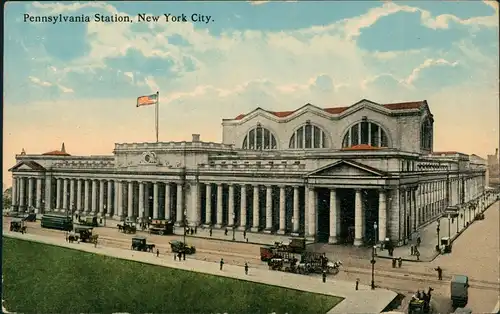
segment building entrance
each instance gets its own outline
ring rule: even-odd
[[[336,189],[336,196],[339,201],[340,205],[339,210],[338,208],[340,223],[340,227],[338,239],[339,243],[348,243],[352,244],[354,240],[354,215],[355,195],[355,191],[352,189]]]
[[[370,189],[366,190],[363,190],[363,196],[362,194],[363,201],[364,223],[364,245],[374,245],[378,239],[377,240],[378,232],[378,213],[379,197],[379,193],[377,190]],[[374,224],[377,223],[377,225]]]
[[[317,211],[318,215],[317,216],[317,242],[323,243],[327,243],[329,238],[329,232],[330,214],[329,216],[330,210],[330,199],[329,201],[330,194],[330,190],[325,188],[316,189],[317,201]]]

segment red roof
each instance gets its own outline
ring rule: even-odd
[[[48,152],[41,154],[44,155],[61,156],[71,156],[71,155],[65,152],[59,151],[60,150],[56,150],[54,151]]]
[[[376,147],[366,144],[358,144],[360,145],[356,145],[349,147],[343,148],[340,150],[376,150],[380,149],[380,147]]]
[[[383,104],[381,105],[390,110],[400,110],[419,109],[424,103],[425,105],[425,100],[423,101],[397,103]],[[350,107],[333,107],[331,108],[323,108],[321,109],[330,114],[339,114],[343,112]],[[292,111],[280,111],[282,112],[266,111],[269,113],[277,117],[281,118],[286,117],[292,114],[299,109]],[[233,120],[240,120],[244,118],[247,114],[240,114]]]
[[[433,152],[432,155],[451,155],[460,154],[459,152],[453,151],[444,151],[442,152]]]

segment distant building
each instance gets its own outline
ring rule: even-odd
[[[487,186],[489,186],[495,188],[500,188],[500,176],[499,161],[498,148],[497,148],[494,155],[488,155],[487,158],[488,171],[487,172]]]
[[[319,242],[369,244],[387,237],[401,244],[409,239],[425,224],[441,216],[447,206],[461,204],[476,199],[484,193],[486,165],[478,159],[455,151],[433,152],[434,118],[426,101],[384,104],[364,100],[347,107],[321,108],[308,104],[294,111],[274,112],[258,108],[246,114],[222,121],[223,143],[202,142],[198,133],[188,142],[130,143],[115,144],[113,154],[108,156],[73,156],[66,152],[64,144],[60,150],[41,154],[16,154],[17,163],[12,167],[14,198],[13,210],[25,211],[27,207],[34,206],[37,212],[73,212],[104,215],[117,219],[126,217],[172,219],[179,225],[212,225],[217,228],[234,227],[259,232],[286,234],[300,234]]]

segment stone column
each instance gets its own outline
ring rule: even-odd
[[[82,196],[81,198],[82,192],[82,181],[79,179],[77,179],[77,186],[76,191],[77,189],[76,198],[76,212],[80,214],[81,214],[82,210]]]
[[[298,186],[294,186],[293,205],[293,231],[294,235],[299,233],[300,221],[299,200],[299,188]]]
[[[338,235],[337,226],[337,221],[339,218],[338,211],[336,194],[336,190],[331,188],[330,193],[330,215],[329,219],[330,229],[330,233],[328,243],[331,244],[336,244],[337,242],[337,233]]]
[[[165,184],[165,220],[171,220],[171,190],[170,183],[168,182],[166,183]]]
[[[235,222],[234,221],[235,217],[234,202],[234,186],[231,184],[229,184],[228,188],[229,192],[228,199],[228,226],[230,227],[234,226]]]
[[[62,195],[61,188],[62,180],[59,178],[57,178],[56,185],[56,206],[55,210],[56,212],[60,210],[61,208],[61,193]]]
[[[97,180],[92,180],[92,186],[91,205],[91,215],[96,215],[97,211]]]
[[[223,206],[222,202],[223,190],[223,186],[221,183],[217,183],[217,210],[216,217],[217,219],[215,228],[219,228],[222,226],[223,222]]]
[[[361,246],[363,243],[363,237],[362,239],[363,231],[363,221],[362,200],[362,192],[360,189],[356,189],[355,200],[355,233],[354,246]]]
[[[69,203],[70,207],[69,207],[72,214],[75,210],[75,181],[74,179],[70,179],[70,199]]]
[[[387,231],[387,196],[385,191],[384,190],[380,190],[379,195],[379,210],[378,214],[379,218],[378,225],[378,240],[379,242],[384,241],[384,240],[387,236],[386,237]]]
[[[201,218],[200,209],[199,184],[200,183],[194,182],[192,183],[191,184],[191,207],[190,211],[191,213],[190,218],[191,218],[189,222],[191,227],[198,226]]]
[[[246,230],[247,222],[247,196],[246,191],[247,191],[245,183],[241,185],[240,202],[240,225],[238,229],[241,230]]]
[[[285,207],[286,203],[285,186],[280,186],[280,194],[279,213],[279,229],[278,233],[281,234],[285,234],[286,224],[286,211]]]
[[[116,180],[114,182],[114,192],[115,190],[114,197],[114,206],[113,219],[119,220],[121,217],[122,210],[121,209],[120,199],[121,187],[120,189],[121,183]]]
[[[211,220],[212,214],[212,187],[211,183],[207,183],[206,185],[205,183],[206,189],[206,207],[205,220],[205,224],[207,227],[211,226],[212,222]]]
[[[63,187],[62,198],[62,208],[65,212],[68,208],[68,178],[67,180],[66,178],[62,180]]]
[[[316,192],[314,188],[310,187],[308,189],[308,216],[307,214],[308,220],[308,236],[311,237],[315,237],[316,233]]]
[[[49,174],[49,176],[46,176],[45,183],[45,201],[44,212],[50,212],[52,209],[52,178]]]
[[[99,180],[99,215],[102,217],[104,214],[104,204],[105,206],[104,197],[104,180]]]
[[[259,185],[254,185],[253,188],[253,219],[251,231],[254,232],[258,232],[259,230]]]
[[[149,203],[150,197],[150,193],[149,184],[150,183],[146,182],[144,184],[144,204],[143,216],[144,218],[148,218],[152,216],[150,210],[150,201]]]
[[[89,212],[90,210],[90,204],[89,200],[90,196],[90,182],[87,178],[84,182],[84,212],[85,214]]]
[[[176,224],[179,226],[181,226],[183,222],[184,217],[183,216],[183,197],[184,199],[183,192],[183,188],[182,184],[177,183],[177,191],[176,214]]]
[[[18,205],[17,198],[18,190],[17,181],[17,177],[14,177],[13,175],[12,182],[12,211],[16,212],[18,210],[17,205]]]
[[[24,178],[21,177],[19,178],[20,182],[20,197],[19,201],[20,207],[20,212],[24,212],[26,208],[25,207],[25,185]]]
[[[145,186],[144,182],[140,182],[139,185],[139,208],[138,216],[139,218],[143,218],[145,217],[145,213],[144,196],[145,198],[144,191]]]
[[[128,187],[127,191],[128,195],[127,206],[127,211],[128,209],[127,215],[130,219],[131,218],[134,216],[133,209],[133,182],[129,181],[128,183]]]
[[[107,181],[107,206],[105,211],[106,217],[112,217],[111,213],[113,212],[112,209],[112,205],[113,201],[112,198],[112,188],[113,182],[111,181]],[[115,192],[116,194],[116,189]]]
[[[32,206],[33,206],[33,196],[34,182],[34,178],[29,178],[28,181],[28,208]]]
[[[273,226],[272,225],[273,212],[272,209],[272,186],[266,186],[266,231],[270,232],[271,231]]]
[[[37,214],[41,213],[42,201],[42,180],[41,178],[37,178],[36,189],[36,204],[35,213]]]
[[[159,205],[159,193],[158,184],[159,183],[155,182],[153,184],[153,219],[159,219],[159,209],[158,211]]]

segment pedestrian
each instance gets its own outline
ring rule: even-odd
[[[209,232],[210,237],[212,237],[212,231],[213,233],[212,228],[211,229],[210,227]]]
[[[178,260],[177,259],[177,253],[174,253],[174,261]]]
[[[359,278],[356,279],[355,290],[358,290],[359,286]]]
[[[249,241],[249,239],[247,237],[246,240],[247,244]]]
[[[220,270],[222,271],[224,263],[223,258],[221,258],[220,263]]]
[[[420,290],[417,290],[416,297],[416,298],[420,300],[422,296]]]
[[[194,230],[194,234],[197,234],[197,226],[195,226]]]
[[[398,259],[398,268],[401,268],[402,264],[402,259],[400,256]]]
[[[95,239],[94,243],[94,247],[97,247],[97,239]]]
[[[327,278],[326,270],[323,270],[322,277],[323,283],[326,283],[326,276]]]
[[[435,270],[438,272],[438,280],[442,280],[442,271],[443,271],[440,267],[439,265]]]
[[[177,256],[179,260],[180,261],[181,261],[182,255],[182,253],[180,252],[178,252]]]
[[[413,256],[414,254],[414,247],[412,244],[410,247],[410,255]]]
[[[244,230],[243,233],[243,237],[246,238],[246,230]]]
[[[396,268],[396,258],[392,258],[392,267],[395,268]]]
[[[228,233],[228,229],[226,228],[225,228],[224,234],[226,237]]]
[[[157,249],[156,252],[156,256],[159,257],[159,249]]]
[[[248,275],[248,271],[249,267],[247,262],[246,261],[244,267],[245,271],[245,275]]]
[[[418,261],[419,261],[420,253],[417,249],[415,256],[416,254],[417,260]]]
[[[421,239],[419,235],[417,238],[417,247],[419,247],[421,243]]]
[[[184,250],[182,253],[183,260],[185,261],[186,259],[186,253]]]

